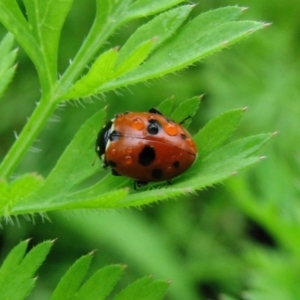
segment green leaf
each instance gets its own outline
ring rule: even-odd
[[[2,287],[5,280],[5,276],[8,272],[11,268],[12,269],[16,268],[25,255],[29,240],[25,240],[27,241],[20,242],[8,255],[4,261],[0,269],[0,284]]]
[[[212,166],[217,167],[220,165],[233,164],[237,166],[239,165],[239,161],[251,155],[256,152],[271,138],[273,134],[260,134],[237,140],[228,144],[213,152],[207,157],[204,163],[203,169],[205,170],[206,166],[209,166],[210,169]]]
[[[117,64],[116,69],[115,67],[114,77],[116,78],[124,74],[125,74],[139,66],[146,58],[150,52],[155,41],[156,40],[152,39],[151,40],[143,42],[143,43],[136,47],[136,49],[121,63]]]
[[[0,181],[0,216],[9,217],[10,211],[15,205],[23,200],[27,196],[31,193],[36,190],[42,185],[43,179],[39,176],[35,174],[26,174],[9,184],[5,181]]]
[[[84,285],[79,289],[76,299],[103,300],[110,294],[123,274],[124,267],[120,265],[110,265],[103,268],[94,273]]]
[[[87,74],[77,82],[67,94],[62,97],[65,99],[71,99],[90,96],[98,93],[100,86],[111,80],[115,79],[137,68],[147,57],[152,51],[160,45],[173,34],[187,17],[191,10],[191,6],[184,6],[171,10],[161,14],[146,24],[138,28],[131,36],[118,54],[115,48],[108,51],[101,55],[95,62]]]
[[[51,210],[64,209],[93,208],[103,208],[114,207],[129,191],[124,186],[114,182],[108,185],[105,179],[100,180],[96,185],[75,192],[75,188],[86,179],[96,173],[100,173],[101,168],[91,165],[96,158],[95,145],[96,139],[98,132],[104,124],[105,110],[101,110],[84,124],[64,152],[48,177],[42,185],[24,198],[19,199],[18,204],[12,207],[10,213],[14,214],[38,212],[43,212]],[[127,182],[125,178],[122,178],[121,183]],[[118,177],[113,180],[118,180]]]
[[[83,256],[79,259],[70,267],[66,273],[62,278],[58,284],[50,298],[50,300],[59,300],[64,299],[66,300],[71,299],[75,299],[76,294],[78,290],[81,285],[83,280],[86,275],[92,259],[92,255],[91,254]]]
[[[194,139],[199,148],[199,155],[200,159],[205,159],[206,155],[222,145],[232,134],[235,130],[239,124],[245,109],[236,109],[222,114],[211,121],[201,130],[195,135]]]
[[[161,281],[154,281],[153,278],[149,277],[145,277],[138,280],[130,285],[117,295],[114,299],[115,300],[126,300],[133,299],[154,300],[158,300],[163,298],[166,292],[169,285],[167,282]]]
[[[51,297],[50,300],[71,299],[100,299],[98,300],[105,299],[109,295],[119,280],[123,273],[124,269],[121,265],[113,265],[105,267],[97,271],[83,284],[82,284],[84,277],[85,277],[91,262],[92,256],[89,254],[78,259],[69,269],[63,277],[58,284]]]
[[[0,20],[8,30],[12,32],[17,40],[32,60],[39,74],[40,79],[43,89],[48,90],[53,85],[57,78],[57,58],[58,44],[61,30],[67,14],[74,0],[59,1],[61,0],[43,1],[38,1],[24,0],[28,21],[24,17],[24,16],[15,0],[3,0],[0,4]]]
[[[220,115],[206,125],[195,137],[195,141],[199,150],[199,157],[191,168],[173,180],[173,186],[165,183],[152,183],[149,190],[145,189],[134,191],[128,188],[133,185],[130,179],[108,175],[102,178],[98,182],[83,189],[78,186],[81,182],[100,170],[100,168],[91,167],[91,163],[95,157],[94,146],[98,130],[104,122],[104,113],[102,109],[84,124],[58,161],[56,166],[45,181],[43,185],[11,209],[10,213],[15,214],[34,212],[43,212],[51,210],[64,209],[95,208],[109,208],[135,206],[139,206],[156,201],[167,199],[207,187],[217,183],[231,176],[243,168],[260,161],[260,157],[250,156],[259,149],[270,139],[270,134],[253,136],[233,142],[222,147],[225,142],[236,128],[243,114],[244,109],[236,109]],[[194,113],[199,103],[199,98],[195,97],[183,102],[173,115],[181,118],[182,112]],[[165,100],[162,104],[162,108],[169,109],[171,104],[170,100]],[[151,187],[158,187],[152,190]]]
[[[179,123],[189,117],[193,117],[196,112],[198,109],[200,102],[201,98],[197,96],[192,98],[191,98],[184,101],[179,104],[171,115],[171,118],[177,122]],[[188,122],[184,122],[185,127],[186,126]]]
[[[118,52],[116,48],[107,51],[100,56],[96,60],[92,65],[87,74],[77,81],[68,93],[64,95],[64,99],[70,99],[87,97],[89,95],[96,93],[97,88],[101,85],[109,80],[114,77],[114,68],[118,54]]]
[[[147,300],[159,300],[163,299],[166,293],[169,286],[169,282],[163,281],[154,281],[151,286],[151,291],[149,288],[149,294],[144,298]]]
[[[157,108],[162,114],[166,116],[170,116],[171,114],[174,101],[174,96],[172,96],[166,99],[161,102],[160,103],[157,107]]]
[[[40,51],[35,55],[42,55],[43,65],[38,64],[36,66],[39,71],[42,81],[47,80],[53,83],[56,81],[57,75],[57,60],[58,44],[63,24],[70,9],[73,3],[73,0],[68,0],[60,1],[62,0],[41,1],[23,0],[26,7],[30,31],[33,36]]]
[[[132,3],[129,7],[126,13],[126,18],[129,20],[136,18],[145,17],[154,14],[158,13],[185,1],[183,0],[163,0],[158,2],[151,0],[137,0]]]
[[[191,168],[181,175],[173,180],[173,185],[160,184],[161,188],[143,191],[143,197],[138,193],[132,193],[125,197],[118,203],[118,207],[140,206],[154,202],[173,198],[181,194],[192,193],[193,191],[202,189],[220,182],[227,178],[236,174],[236,172],[262,160],[261,157],[251,156],[270,140],[273,134],[262,134],[238,140],[227,145],[211,153],[205,161],[198,159]]]
[[[4,91],[10,82],[11,81],[16,69],[13,65],[15,63],[16,55],[17,52],[14,50],[12,50],[14,39],[13,35],[11,33],[7,33],[5,37],[2,40],[0,44],[0,98],[1,98]]]
[[[120,64],[127,59],[136,48],[143,43],[154,38],[156,39],[155,43],[153,43],[151,51],[160,46],[166,40],[171,37],[182,24],[186,19],[191,11],[192,6],[186,5],[170,10],[159,15],[144,25],[140,26],[130,37],[122,48],[119,54],[118,60],[118,64]],[[135,1],[134,5],[137,3]],[[157,3],[154,4],[157,5]]]
[[[260,157],[250,157],[242,160],[237,164],[227,165],[221,166],[217,169],[211,170],[206,169],[205,172],[193,172],[190,170],[185,173],[179,177],[173,180],[173,184],[167,187],[166,184],[159,184],[162,186],[151,190],[147,190],[143,191],[143,197],[141,197],[141,194],[135,193],[130,194],[122,199],[118,204],[117,207],[138,207],[155,202],[161,201],[169,199],[173,199],[181,195],[185,195],[193,193],[196,190],[200,190],[213,185],[219,183],[232,176],[239,170],[250,166],[262,160]]]
[[[77,299],[102,300],[106,299],[111,293],[123,274],[124,270],[124,266],[118,265],[112,265],[102,268],[97,271],[83,284],[82,283],[91,262],[91,255],[87,255],[76,261],[69,269],[58,284],[50,299],[50,300],[71,299]],[[138,280],[132,284],[113,299],[140,299],[155,300],[162,299],[169,285],[167,282],[159,281],[155,281],[149,277]]]
[[[0,22],[12,33],[16,39],[32,59],[32,54],[34,57],[34,52],[36,49],[36,45],[33,37],[30,33],[29,25],[28,25],[27,21],[22,13],[16,0],[0,0]]]
[[[102,109],[91,117],[80,129],[66,149],[49,175],[46,180],[45,185],[51,187],[51,190],[45,190],[42,194],[46,196],[49,192],[50,195],[56,195],[56,199],[59,201],[60,196],[73,187],[98,171],[92,164],[96,156],[95,147],[96,138],[99,131],[103,126],[106,113],[104,109]]]
[[[53,243],[50,241],[43,242],[32,249],[25,255],[26,249],[29,241],[24,241],[18,245],[9,253],[7,257],[4,261],[0,269],[0,291],[1,299],[8,299],[21,300],[28,296],[35,284],[35,280],[32,277],[43,262],[49,251]]]
[[[166,42],[162,47],[139,68],[118,79],[108,83],[103,87],[103,91],[146,80],[162,76],[169,73],[177,71],[197,61],[214,52],[222,49],[255,31],[264,27],[264,23],[245,21],[238,21],[232,22],[236,17],[240,15],[243,9],[236,7],[225,7],[204,13],[197,17],[187,24],[171,39]]]
[[[92,66],[89,72],[83,78],[76,82],[74,86],[70,92],[63,96],[64,99],[69,99],[82,97],[87,97],[98,93],[99,86],[111,79],[116,78],[130,71],[140,65],[148,55],[151,50],[154,40],[150,40],[138,46],[123,63],[116,67],[115,65],[118,54],[117,49],[112,49],[106,52],[98,58]]]
[[[72,63],[63,75],[60,81],[60,85],[64,88],[66,93],[68,93],[75,81],[82,73],[88,64],[95,56],[99,50],[107,40],[110,35],[125,22],[125,16],[130,0],[125,0],[121,1],[115,0],[109,0],[105,1],[101,0],[96,0],[96,15],[92,26],[86,38],[77,53]],[[60,99],[65,100],[64,96]],[[67,97],[68,100],[71,97]]]

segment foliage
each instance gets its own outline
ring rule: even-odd
[[[150,189],[143,192],[130,189],[131,182],[127,179],[115,177],[109,174],[95,184],[83,189],[78,189],[76,186],[100,170],[93,166],[87,167],[94,157],[94,141],[97,125],[103,123],[104,117],[104,110],[100,111],[84,124],[65,151],[44,183],[35,175],[26,175],[13,182],[12,187],[8,187],[6,182],[2,182],[2,213],[7,219],[10,215],[22,213],[26,214],[62,209],[95,208],[115,208],[135,206],[139,206],[156,201],[175,197],[183,193],[188,193],[219,182],[239,170],[262,159],[258,156],[250,156],[268,141],[271,135],[267,134],[258,135],[236,141],[223,146],[224,143],[236,128],[240,120],[244,110],[238,109],[226,113],[214,119],[195,136],[195,141],[200,149],[198,159],[191,169],[184,173],[179,180],[174,180],[174,185],[168,186],[164,184],[158,189]],[[181,120],[185,112],[194,112],[200,100],[196,97],[183,102],[179,109],[174,111],[172,118],[177,117]],[[168,106],[162,101],[162,108],[169,110]],[[206,146],[201,150],[201,144]],[[78,157],[83,158],[78,162]],[[74,160],[79,163],[74,164]]]
[[[50,298],[51,300],[62,299],[106,299],[112,292],[118,282],[124,271],[124,266],[118,265],[109,265],[98,270],[83,283],[85,277],[92,259],[92,254],[88,254],[77,260],[69,269],[59,282]],[[33,276],[44,260],[50,250],[53,243],[52,241],[47,241],[38,245],[25,254],[28,243],[28,241],[23,241],[12,250],[4,261],[0,269],[0,289],[2,299],[12,299],[17,300],[25,299],[29,294],[33,288],[36,280]],[[140,295],[145,299],[153,300],[162,298],[166,291],[168,284],[167,282],[159,281],[149,277],[146,277],[134,282],[118,294],[114,299],[122,300],[129,299],[137,299],[136,295]]]
[[[266,25],[260,22],[237,21],[246,9],[234,6],[213,9],[199,5],[178,5],[184,1],[97,1],[96,17],[77,11],[82,21],[86,17],[93,21],[90,28],[81,35],[86,37],[75,55],[74,51],[80,43],[80,31],[85,27],[84,20],[76,29],[76,34],[70,30],[69,18],[76,15],[72,9],[78,5],[88,6],[87,2],[57,1],[40,2],[24,1],[24,8],[15,1],[0,0],[0,20],[9,32],[0,44],[0,73],[7,76],[1,76],[0,95],[14,76],[16,52],[13,48],[13,36],[34,64],[40,83],[41,97],[35,110],[0,166],[1,215],[8,220],[14,215],[85,208],[108,208],[135,207],[161,200],[186,196],[193,198],[193,205],[186,201],[159,204],[159,210],[145,206],[143,217],[136,212],[104,215],[91,214],[83,220],[75,214],[67,219],[52,213],[53,224],[40,224],[34,229],[42,240],[54,227],[50,239],[71,230],[73,235],[80,235],[78,243],[66,246],[69,236],[62,238],[61,254],[85,246],[89,249],[101,247],[109,258],[106,265],[117,259],[128,261],[138,272],[160,274],[162,278],[172,278],[173,283],[169,290],[171,299],[217,298],[220,291],[237,297],[246,289],[250,299],[274,299],[278,295],[283,299],[296,299],[300,293],[293,286],[298,273],[297,221],[297,208],[296,193],[289,188],[289,173],[297,174],[295,149],[282,137],[292,133],[294,141],[299,134],[293,121],[297,119],[298,106],[293,101],[298,90],[297,61],[292,53],[279,53],[286,48],[273,45],[293,43],[293,32],[282,17],[282,23],[291,37],[271,30],[255,39],[207,60],[204,66],[182,71],[182,76],[173,77],[168,81],[151,81],[153,87],[133,86],[183,69],[224,48]],[[92,167],[94,138],[106,119],[118,110],[140,107],[144,110],[155,105],[175,119],[180,120],[190,112],[195,115],[189,129],[194,132],[199,151],[198,160],[189,171],[174,180],[174,185],[156,184],[135,193],[129,180],[99,173],[99,167]],[[4,157],[4,153],[11,141],[2,141],[5,132],[11,132],[21,126],[9,124],[14,121],[22,123],[38,94],[36,87],[25,93],[36,82],[29,66],[21,77],[24,84],[8,90],[1,102],[4,115],[14,115],[0,124],[1,142],[0,155]],[[254,153],[271,138],[271,134],[260,134],[252,136],[253,132],[274,131],[274,127],[285,132],[276,138],[278,150],[267,149],[273,158],[284,152],[293,171],[286,167],[283,160],[270,158],[246,176],[234,176],[238,171],[265,158]],[[249,220],[267,232],[277,243],[272,251],[261,249],[249,238],[247,228]],[[104,92],[110,104],[107,115],[102,103],[91,104],[85,110],[68,107],[61,113],[57,109],[66,103],[77,103],[77,97],[88,100]],[[265,12],[254,18],[273,20],[275,10],[284,11],[280,4],[265,8],[266,4],[253,2],[251,12]],[[213,119],[198,132],[203,123],[195,112],[200,100],[191,96],[206,93],[209,103],[205,101],[201,113],[201,120]],[[134,96],[122,88],[123,100],[116,102],[108,91],[130,86]],[[239,124],[244,109],[234,109],[251,104],[250,110],[243,119],[235,141],[229,139]],[[47,152],[29,154],[29,150],[39,134],[41,138],[40,146]],[[45,124],[56,109],[56,114],[63,114],[63,119],[57,124]],[[65,146],[78,127],[95,110],[99,111],[83,125],[64,151]],[[4,235],[11,245],[20,240],[5,227]],[[226,179],[226,186],[206,192],[206,188]],[[170,95],[170,91],[186,101],[160,100]],[[15,81],[26,62],[22,51]],[[26,275],[27,289],[32,286],[34,270]],[[290,102],[289,118],[283,117],[286,101]],[[68,54],[75,57],[65,69]],[[281,280],[288,270],[292,270],[287,280]],[[288,68],[289,61],[290,57],[294,67]],[[16,109],[22,103],[27,109]],[[172,110],[171,102],[175,102],[176,110]],[[147,285],[149,278],[140,280]]]
[[[71,64],[57,82],[57,51],[60,34],[64,21],[73,1],[63,2],[49,1],[45,10],[45,4],[24,1],[28,16],[26,20],[15,2],[2,1],[0,19],[6,27],[10,30],[36,66],[42,89],[42,98],[34,113],[2,163],[0,169],[0,176],[5,178],[13,171],[29,144],[45,122],[46,118],[59,102],[80,97],[85,97],[101,93],[106,90],[154,78],[178,70],[223,47],[238,40],[251,32],[263,27],[263,23],[248,21],[233,21],[244,10],[237,7],[222,8],[202,14],[182,26],[178,34],[172,37],[188,16],[193,6],[185,5],[163,12],[138,29],[128,40],[119,52],[115,47],[99,55],[83,77],[76,81],[77,76],[82,73],[82,69],[93,57],[109,34],[127,21],[140,16],[136,11],[136,3],[125,2],[97,2],[97,11],[95,21],[88,36]],[[24,175],[12,184],[18,188],[9,187],[6,181],[2,181],[2,213],[6,218],[13,214],[44,212],[60,209],[93,208],[110,208],[136,206],[172,197],[184,193],[187,188],[191,191],[211,185],[229,176],[233,172],[255,162],[258,158],[247,158],[268,139],[268,135],[250,138],[236,143],[221,150],[221,158],[213,154],[235,128],[235,113],[225,115],[212,123],[194,138],[201,148],[202,143],[207,145],[203,153],[200,149],[200,156],[191,173],[184,174],[182,183],[162,190],[151,190],[138,195],[128,194],[128,189],[124,188],[125,180],[111,179],[109,175],[95,185],[82,190],[73,190],[77,185],[95,173],[96,168],[87,168],[88,162],[92,160],[94,139],[100,124],[104,124],[105,112],[101,110],[96,114],[82,127],[49,175],[45,182],[39,181],[36,175]],[[179,117],[183,118],[197,108],[197,98],[186,101],[174,115],[175,119]],[[143,15],[153,15],[152,5],[144,5]],[[236,155],[239,159],[239,164],[228,164],[227,159]],[[169,112],[170,105],[163,104]],[[21,194],[16,193],[15,189],[22,190]],[[154,55],[146,59],[155,50]],[[112,19],[117,20],[112,25]]]

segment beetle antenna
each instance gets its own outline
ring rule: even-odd
[[[93,168],[94,167],[96,162],[97,156],[97,154],[96,154],[92,164]]]
[[[190,115],[188,116],[182,120],[179,124],[181,125],[185,123],[187,120],[192,118]]]

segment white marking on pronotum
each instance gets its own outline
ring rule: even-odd
[[[115,119],[113,119],[111,120],[112,124],[110,128],[110,133],[112,133],[113,132],[115,128],[114,123]],[[111,142],[109,138],[108,138],[105,149],[106,152]]]

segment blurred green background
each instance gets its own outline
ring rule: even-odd
[[[300,299],[299,277],[300,273],[300,148],[300,1],[286,0],[261,1],[257,0],[222,1],[200,1],[194,10],[193,14],[228,5],[250,6],[243,18],[273,23],[270,27],[184,71],[146,84],[141,84],[100,96],[91,103],[70,103],[55,113],[23,161],[16,173],[37,172],[46,176],[79,127],[96,111],[108,104],[108,115],[127,110],[144,111],[173,95],[176,103],[196,95],[205,94],[199,111],[193,121],[190,131],[194,133],[213,117],[227,110],[245,106],[249,108],[235,137],[242,137],[253,134],[278,131],[278,136],[260,153],[268,157],[263,162],[215,187],[199,192],[195,195],[146,207],[142,210],[88,211],[49,214],[47,219],[37,216],[14,219],[14,225],[3,222],[0,231],[0,257],[1,261],[12,247],[22,239],[32,238],[32,245],[44,240],[58,238],[46,262],[40,270],[36,288],[29,299],[47,299],[61,276],[74,261],[82,255],[97,249],[91,271],[110,263],[120,263],[128,265],[125,276],[119,286],[121,288],[141,276],[152,274],[155,278],[172,280],[167,300],[219,299],[221,293],[231,295],[239,299],[248,296],[252,299]],[[33,110],[40,95],[38,79],[32,64],[21,48],[18,54],[18,68],[14,79],[0,102],[1,119],[0,126],[0,158],[2,159],[15,139],[13,132],[19,132]],[[60,50],[59,67],[62,73],[84,38],[93,20],[95,5],[93,0],[75,1],[64,28]],[[117,32],[106,47],[121,46],[139,24],[140,20],[131,23]],[[1,26],[0,37],[5,32]]]

